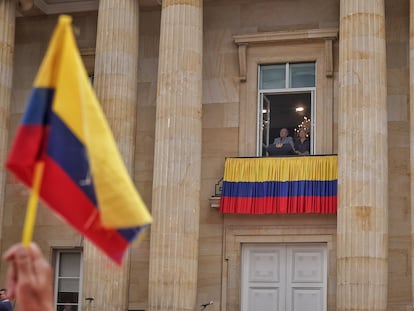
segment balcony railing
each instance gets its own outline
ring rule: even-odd
[[[261,158],[226,158],[220,205],[220,212],[224,213],[241,214],[285,214],[308,213],[336,213],[337,209],[337,155],[320,156],[283,157]]]

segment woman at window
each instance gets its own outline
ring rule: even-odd
[[[296,141],[294,146],[295,152],[296,154],[301,155],[309,155],[310,153],[310,142],[308,138],[307,139],[307,134],[305,130],[304,129],[300,129],[298,135],[300,136],[299,137]]]

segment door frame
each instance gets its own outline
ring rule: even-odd
[[[221,311],[239,311],[241,306],[241,264],[242,244],[247,243],[251,244],[262,243],[280,243],[284,244],[303,243],[326,243],[327,247],[327,310],[335,310],[336,300],[336,293],[335,289],[336,281],[336,225],[292,225],[288,226],[256,225],[247,226],[239,225],[226,225],[224,229],[224,243],[222,273],[222,288]]]

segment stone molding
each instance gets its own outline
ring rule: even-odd
[[[335,72],[334,61],[334,41],[338,36],[338,29],[326,29],[274,32],[255,34],[238,35],[233,37],[234,43],[238,45],[239,53],[240,76],[239,91],[240,100],[239,121],[239,156],[257,156],[258,148],[256,131],[252,130],[257,128],[257,105],[253,105],[258,102],[258,66],[265,64],[304,62],[316,62],[316,87],[315,108],[315,120],[319,121],[316,129],[315,154],[329,154],[334,153],[333,145],[334,117],[333,113],[334,91],[334,76]]]
[[[321,40],[336,40],[338,37],[338,28],[327,28],[325,29],[320,29],[298,30],[287,31],[267,32],[257,33],[253,34],[249,34],[237,35],[233,36],[234,41],[237,45],[244,44],[265,44],[278,43],[290,41],[298,41]]]
[[[221,311],[235,311],[240,310],[241,266],[242,243],[280,243],[284,244],[299,243],[326,243],[328,254],[328,283],[327,292],[328,308],[330,311],[335,304],[335,290],[331,284],[336,284],[336,258],[335,254],[336,244],[336,225],[288,225],[284,226],[256,225],[227,225],[224,229],[224,242],[222,268],[222,292]]]
[[[220,202],[221,196],[212,196],[209,198],[210,206],[210,207],[215,209],[218,210],[220,206]]]
[[[52,14],[67,13],[87,11],[98,11],[99,0],[85,0],[81,1],[77,0],[72,1],[56,2],[48,0],[34,0],[34,5],[39,9],[46,14]]]
[[[86,69],[89,76],[94,74],[95,60],[95,48],[80,48],[79,50]]]
[[[325,42],[326,58],[326,76],[330,78],[333,74],[333,69],[332,44],[334,40],[337,40],[338,36],[338,28],[327,28],[325,29],[293,30],[291,31],[266,32],[250,34],[237,35],[233,36],[234,43],[238,46],[240,81],[245,82],[247,79],[247,47],[254,45],[262,45],[277,44],[289,42],[299,43],[317,41]]]

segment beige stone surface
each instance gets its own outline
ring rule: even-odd
[[[202,0],[177,1],[165,0],[162,4],[157,96],[152,210],[154,221],[151,228],[150,247],[148,309],[152,311],[161,310],[192,310],[196,309],[197,287],[198,252],[200,198],[201,144],[202,82]]]
[[[15,34],[15,7],[13,1],[4,0],[0,0],[0,18],[2,30],[0,33],[0,163],[4,163],[7,156],[7,142],[9,130],[8,127],[8,120],[12,98],[13,65]],[[0,250],[3,239],[2,229],[3,231],[3,219],[5,211],[5,199],[6,173],[3,167],[0,171]]]
[[[337,252],[337,310],[387,310],[388,268],[388,181],[386,89],[385,9],[383,1],[363,1],[345,0],[340,3],[339,98],[338,124],[339,128],[338,149],[338,186],[339,198],[337,234],[338,247]]]
[[[409,126],[410,132],[409,138],[410,144],[410,191],[410,197],[411,223],[411,248],[410,252],[411,266],[411,298],[414,302],[414,249],[414,183],[414,117],[414,0],[410,0],[409,5],[409,82],[409,91],[410,99],[409,103],[410,115],[410,122]]]
[[[386,1],[386,27],[387,49],[387,73],[393,72],[393,77],[388,76],[387,102],[388,120],[388,155],[389,175],[388,179],[389,225],[389,251],[388,256],[389,260],[388,285],[388,305],[387,310],[411,310],[412,306],[411,284],[412,280],[411,272],[412,268],[411,261],[404,258],[411,253],[410,229],[411,231],[410,216],[411,211],[410,204],[410,132],[409,95],[409,60],[408,56],[409,20],[409,1]]]
[[[139,7],[136,0],[124,0],[115,2],[102,0],[99,5],[94,76],[94,85],[96,93],[112,131],[126,166],[131,175],[134,170],[134,163],[137,103],[138,61]],[[83,298],[94,297],[94,301],[85,306],[88,311],[99,310],[120,310],[128,308],[129,281],[130,267],[130,255],[127,251],[121,268],[112,262],[90,242],[86,239],[84,246]]]
[[[139,50],[138,92],[137,113],[137,122],[135,149],[135,181],[137,188],[146,204],[151,210],[152,202],[152,192],[153,170],[155,126],[157,83],[158,55],[159,46],[160,16],[160,10],[155,11],[141,12],[140,17]],[[129,298],[130,309],[146,309],[148,302],[149,256],[149,238],[150,230],[148,230],[142,243],[134,244],[131,251],[130,293]]]

